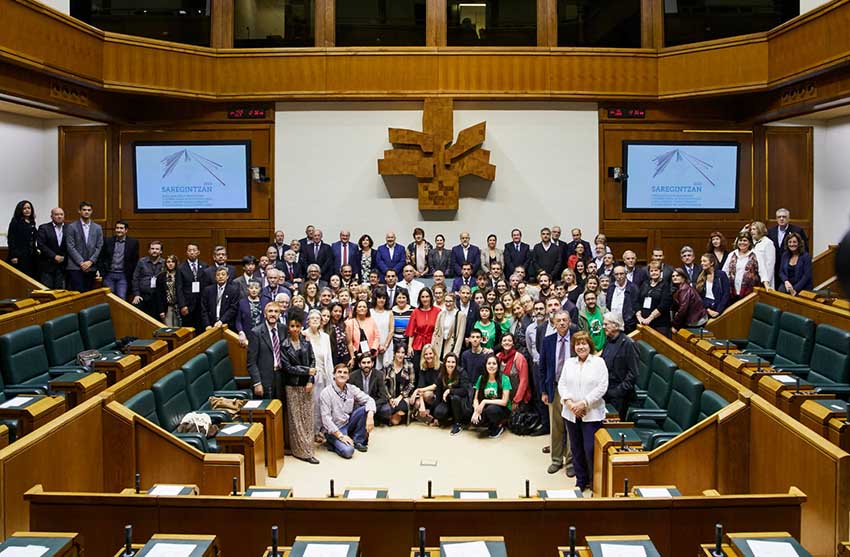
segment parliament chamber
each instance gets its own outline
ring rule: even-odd
[[[160,0],[0,0],[0,195],[12,224],[0,241],[0,556],[214,556],[369,557],[684,556],[850,556],[850,243],[845,162],[850,142],[850,0]],[[587,362],[574,348],[582,342],[610,367],[605,400],[565,397],[569,364]],[[366,357],[393,391],[384,412],[371,395],[360,423],[345,393],[370,394]],[[605,349],[616,340],[633,352],[631,379],[617,378]],[[456,367],[469,377],[470,409],[454,405]],[[306,346],[314,359],[300,379],[286,366]],[[627,383],[626,399],[606,397],[617,379]],[[568,454],[585,449],[588,461],[576,466],[555,447]]]

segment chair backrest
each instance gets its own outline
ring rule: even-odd
[[[31,325],[0,336],[0,367],[6,385],[33,384],[40,382],[47,383],[49,376],[47,372],[49,366],[44,345],[42,328],[37,325]]]
[[[183,416],[192,410],[186,388],[186,383],[183,371],[178,369],[171,372],[153,384],[152,389],[155,399],[156,412],[158,416],[160,425],[169,432],[173,432],[179,425]]]
[[[751,348],[757,348],[773,350],[776,346],[780,319],[783,312],[776,307],[760,302],[755,304],[752,320],[749,331],[748,341]]]
[[[143,390],[126,401],[124,406],[146,419],[159,426],[160,424],[156,410],[156,402],[154,394],[151,390]]]
[[[225,340],[220,340],[215,343],[205,351],[209,366],[215,390],[234,390],[239,389],[234,378],[232,363],[229,356],[228,345]]]
[[[651,373],[651,368],[652,362],[657,352],[653,347],[643,340],[636,342],[639,356],[639,365],[637,382],[636,387],[639,389],[646,390],[648,386]]]
[[[50,367],[76,363],[76,356],[85,349],[79,327],[79,321],[77,313],[70,313],[45,322],[42,326],[44,337],[44,342]]]
[[[817,326],[815,334],[815,340],[810,363],[810,371],[808,380],[816,384],[827,384],[831,383],[844,384],[850,383],[850,332],[838,328],[830,325],[822,324]]]
[[[207,403],[214,390],[213,380],[209,370],[208,359],[205,354],[198,354],[186,362],[182,367],[186,382],[186,389],[192,409],[198,410]]]
[[[702,395],[700,401],[699,420],[701,421],[719,411],[729,403],[716,392],[709,390],[705,390]]]
[[[672,389],[673,377],[677,367],[670,359],[660,354],[656,354],[653,359],[649,384],[647,390],[647,398],[644,403],[644,408],[651,409],[665,409],[669,400],[670,394]]]
[[[80,332],[86,349],[111,349],[116,339],[114,328],[108,303],[103,303],[84,309],[79,312],[79,322]]]
[[[694,377],[681,369],[674,371],[673,386],[667,406],[667,417],[663,424],[662,429],[667,432],[681,432],[693,426],[698,421],[701,396],[704,390],[704,385]]]
[[[782,314],[780,321],[780,328],[776,346],[776,355],[800,365],[809,365],[814,343],[815,329],[815,324],[813,320],[787,311]]]

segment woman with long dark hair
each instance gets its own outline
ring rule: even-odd
[[[471,423],[475,425],[488,427],[488,437],[497,438],[504,432],[504,425],[510,415],[512,404],[510,399],[511,389],[511,383],[509,378],[501,373],[498,358],[492,354],[487,357],[485,364],[485,374],[480,375],[474,384],[475,398]]]
[[[348,341],[350,359],[349,363],[349,367],[353,367],[356,353],[365,353],[371,351],[377,351],[380,343],[380,335],[375,321],[371,316],[371,312],[367,302],[360,300],[355,305],[354,312],[354,316],[346,321],[346,334]]]
[[[724,235],[718,231],[714,231],[709,235],[709,239],[705,252],[713,254],[717,261],[716,269],[721,269],[723,268],[729,253],[728,244]]]
[[[433,411],[434,416],[443,427],[454,421],[451,432],[452,436],[458,434],[463,426],[467,424],[472,414],[472,407],[471,400],[472,386],[466,373],[458,365],[458,355],[449,352],[444,359],[440,372],[437,388],[436,397],[437,401]]]
[[[710,318],[716,318],[725,310],[729,303],[730,291],[729,279],[725,272],[719,269],[717,258],[713,253],[704,253],[701,258],[702,271],[697,279],[695,287],[702,300],[707,313]]]
[[[679,329],[687,327],[699,327],[704,326],[708,318],[700,296],[694,287],[689,283],[688,276],[685,270],[677,267],[673,272],[671,280],[676,289],[672,296],[673,300],[672,307],[672,334],[676,333]]]
[[[312,464],[320,464],[314,455],[314,438],[315,434],[313,390],[316,372],[316,362],[311,344],[302,334],[304,315],[298,308],[290,308],[286,321],[288,334],[280,344],[283,387],[283,393],[279,392],[275,398],[286,399],[286,411],[289,445],[294,457]]]
[[[363,282],[367,282],[369,275],[372,270],[377,268],[375,262],[378,253],[373,249],[374,243],[373,239],[367,234],[363,234],[358,241],[358,247],[360,251],[360,277]]]
[[[166,258],[163,270],[157,277],[156,282],[156,302],[160,319],[164,323],[170,327],[179,327],[181,322],[179,310],[177,306],[176,287],[176,269],[179,263],[177,256],[172,254]],[[247,338],[242,343],[243,335],[240,334],[240,344],[247,347]],[[260,309],[259,321],[262,322],[262,309]]]
[[[350,354],[348,346],[348,340],[346,334],[346,330],[343,306],[338,302],[332,302],[329,308],[329,321],[325,327],[325,331],[328,335],[331,343],[331,349],[333,364],[335,366],[340,363],[347,363],[350,359]]]
[[[805,250],[805,245],[800,235],[794,231],[786,235],[785,242],[786,249],[781,258],[778,286],[780,291],[795,296],[802,290],[811,290],[813,286],[811,256]]]
[[[36,236],[37,232],[34,208],[29,200],[22,200],[16,206],[8,228],[7,238],[9,263],[20,271],[36,279],[37,263]]]
[[[419,359],[423,346],[431,342],[433,335],[435,326],[440,309],[433,305],[433,294],[429,288],[425,287],[420,290],[418,297],[418,306],[413,311],[405,331],[405,335],[408,340],[408,353],[413,354],[414,364]]]

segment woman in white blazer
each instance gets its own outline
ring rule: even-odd
[[[436,352],[438,358],[441,362],[447,354],[452,353],[459,357],[463,345],[466,322],[466,315],[460,312],[456,307],[455,299],[453,295],[447,295],[444,299],[444,309],[437,315],[431,342]]]
[[[580,331],[572,335],[571,343],[576,356],[568,359],[565,363],[558,384],[558,390],[563,406],[562,414],[569,437],[576,477],[576,485],[583,491],[590,488],[593,476],[594,435],[601,426],[606,414],[604,398],[608,385],[608,371],[604,360],[595,354],[596,351],[588,333]]]
[[[314,413],[315,429],[314,436],[320,436],[321,426],[321,413],[319,397],[324,389],[333,382],[333,372],[334,366],[330,338],[328,334],[321,330],[321,313],[317,310],[311,310],[308,315],[307,322],[308,326],[304,333],[305,338],[310,342],[316,359],[316,370],[315,381],[312,392],[314,403]]]

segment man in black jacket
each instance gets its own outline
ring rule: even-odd
[[[137,264],[139,260],[139,245],[137,240],[127,235],[129,226],[126,221],[120,220],[115,223],[113,236],[105,240],[98,261],[98,268],[103,278],[103,284],[111,289],[114,294],[122,299],[127,299],[128,290]]]
[[[276,379],[280,389],[280,376],[282,365],[280,349],[280,343],[286,338],[287,332],[285,325],[280,322],[280,306],[275,302],[267,303],[263,311],[265,318],[263,322],[252,330],[248,335],[247,369],[251,378],[254,397],[269,399],[273,398]]]
[[[51,212],[51,221],[39,226],[37,232],[37,246],[41,255],[39,267],[40,273],[40,282],[50,289],[64,289],[65,285],[65,259],[67,255],[64,231],[64,209],[55,207]]]
[[[205,287],[201,300],[202,312],[202,325],[204,329],[225,324],[232,330],[235,328],[235,322],[238,309],[238,304],[240,297],[238,287],[228,282],[228,269],[223,266],[215,270],[215,283]]]
[[[505,265],[504,271],[505,277],[510,277],[514,270],[519,266],[528,269],[531,257],[530,246],[526,243],[522,242],[522,232],[518,229],[512,229],[511,236],[512,241],[505,244],[503,253]]]
[[[397,406],[391,406],[390,396],[386,386],[385,375],[381,370],[374,370],[374,355],[369,352],[358,355],[357,360],[357,368],[350,375],[349,383],[354,385],[371,397],[376,403],[376,417],[383,423],[397,426],[408,411],[408,404],[402,397]]]
[[[202,333],[201,304],[201,297],[204,273],[208,266],[198,259],[200,252],[198,245],[190,242],[187,246],[187,259],[180,264],[177,269],[176,288],[177,303],[180,313],[183,325],[194,328],[197,334]]]
[[[551,241],[551,232],[549,228],[543,228],[541,231],[541,241],[534,246],[532,250],[531,257],[532,265],[535,275],[541,270],[545,271],[550,277],[560,277],[564,267],[563,252],[562,248]]]
[[[633,283],[627,280],[627,272],[625,266],[619,265],[613,269],[614,279],[607,290],[605,300],[605,307],[613,311],[620,313],[624,322],[624,329],[627,334],[636,329],[637,324],[636,313],[638,309],[639,287]]]
[[[604,315],[603,324],[606,335],[606,342],[601,355],[605,362],[608,369],[609,378],[607,391],[604,397],[605,402],[614,406],[617,410],[621,420],[625,421],[628,406],[635,397],[635,386],[638,374],[639,356],[635,343],[623,331],[624,325],[621,314],[613,312],[609,312]]]

